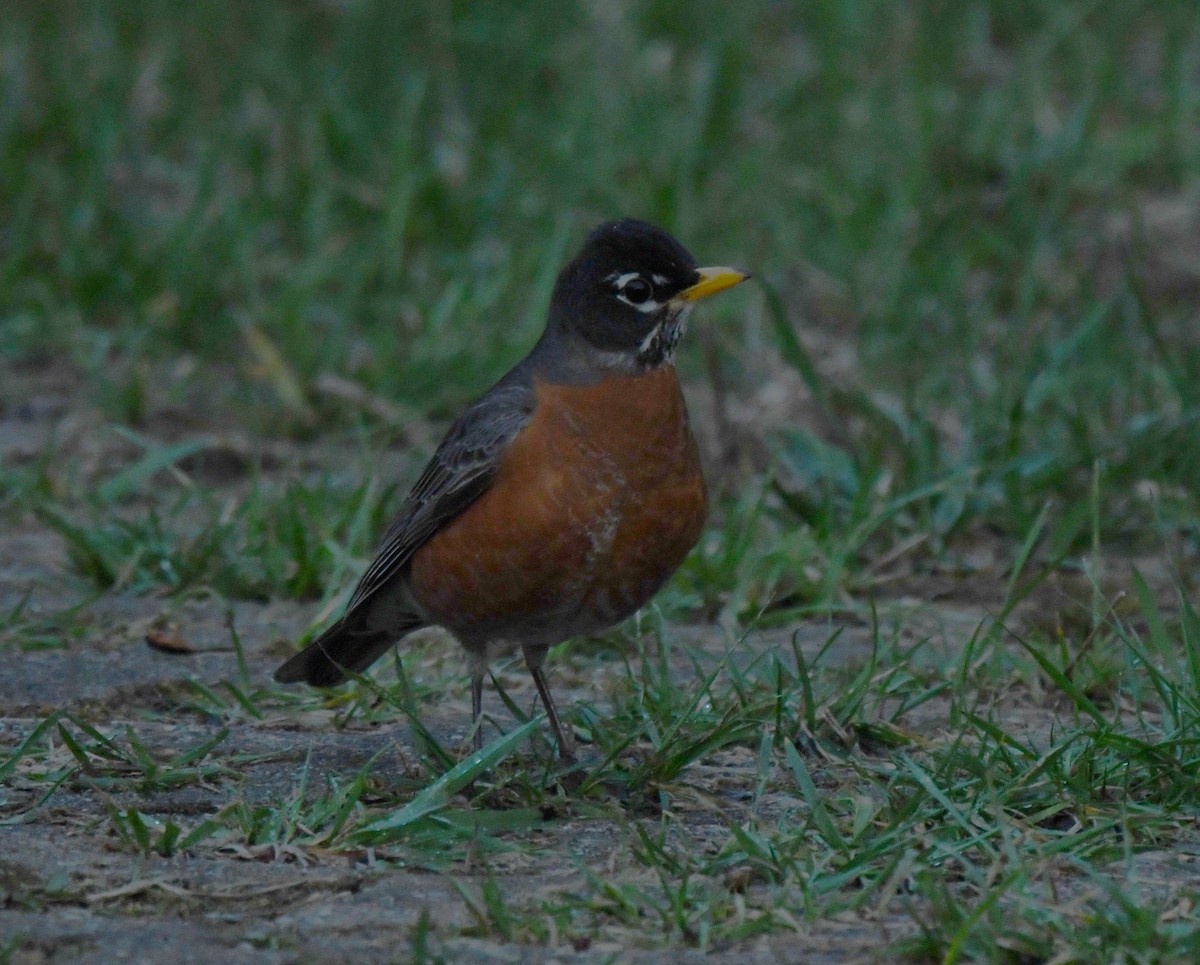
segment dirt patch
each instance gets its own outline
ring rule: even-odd
[[[892,961],[894,942],[918,934],[918,921],[938,914],[924,899],[906,900],[903,877],[878,899],[834,915],[809,915],[795,881],[769,880],[748,864],[706,876],[650,865],[634,853],[638,847],[663,848],[663,855],[720,855],[733,830],[806,819],[813,803],[758,748],[761,730],[698,756],[657,795],[638,799],[626,789],[577,799],[558,793],[545,742],[522,748],[508,765],[541,794],[540,812],[491,837],[504,847],[462,846],[440,858],[406,846],[293,846],[254,823],[285,819],[320,792],[334,795],[361,775],[365,789],[355,808],[387,800],[395,810],[430,782],[425,737],[383,698],[328,702],[306,691],[271,691],[270,672],[314,618],[317,603],[228,601],[213,597],[97,592],[72,571],[65,540],[35,515],[16,513],[0,547],[0,609],[21,614],[0,643],[0,766],[13,755],[0,795],[0,958],[15,963],[380,961],[429,955],[479,962],[621,961],[838,962]],[[800,621],[734,638],[713,627],[667,627],[655,653],[632,659],[664,659],[674,687],[690,695],[711,675],[761,674],[776,659],[781,673],[797,674],[797,660],[852,682],[888,648],[888,671],[935,678],[990,624],[1002,601],[982,588],[985,559],[969,583],[945,574],[907,578],[870,613]],[[903,726],[844,733],[833,718],[819,717],[794,735],[819,795],[853,795],[855,768],[884,766],[871,749],[897,739],[917,748],[940,737],[955,711],[952,690],[938,691],[903,714]],[[9,465],[45,458],[46,445],[104,479],[136,454],[82,429],[97,417],[41,401],[66,376],[46,369],[26,389],[27,403],[0,409],[0,447]],[[470,717],[465,668],[453,641],[433,632],[414,639],[406,652],[407,686],[418,698],[420,723],[443,747],[458,748]],[[629,639],[617,634],[605,646],[579,647],[554,663],[554,683],[563,706],[605,707],[630,689]],[[1110,873],[1162,896],[1200,887],[1200,867],[1185,848],[1137,855]],[[991,710],[1012,736],[1048,742],[1061,725],[1061,703],[1029,690],[1009,693]],[[517,724],[511,709],[535,710],[537,696],[519,665],[501,665],[496,674],[513,706],[488,689],[489,739]],[[243,485],[252,446],[231,443],[186,466],[216,486]],[[254,471],[287,474],[328,463],[329,451],[296,443],[274,450]],[[217,815],[235,828],[173,853],[161,845],[173,823],[185,834]],[[1050,583],[1017,617],[1030,627],[1054,600],[1076,603],[1079,589]],[[654,897],[683,880],[697,906],[724,910],[671,915]],[[1095,890],[1064,865],[1044,879],[1080,906]],[[741,914],[741,937],[705,938],[706,922]],[[510,786],[488,813],[525,813]],[[44,727],[37,755],[18,751],[39,727]],[[882,720],[890,698],[881,690],[870,716]],[[586,745],[584,773],[603,764]],[[82,767],[72,739],[89,746]],[[39,626],[37,634],[17,633],[16,624]],[[56,713],[63,730],[43,723]]]

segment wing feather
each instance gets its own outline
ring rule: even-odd
[[[462,512],[487,489],[509,444],[531,419],[534,406],[534,394],[530,384],[515,380],[497,386],[467,410],[451,428],[417,481],[385,535],[378,555],[362,576],[347,607],[343,621],[404,568],[414,553],[444,525]]]

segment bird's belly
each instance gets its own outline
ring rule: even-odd
[[[647,602],[675,570],[699,537],[706,513],[706,492],[697,452],[673,370],[666,368],[642,376],[610,379],[591,387],[538,386],[538,404],[531,422],[514,441],[488,491],[414,554],[409,579],[413,598],[430,622],[446,626],[467,644],[502,639],[547,646],[574,635],[607,627],[630,615]]]

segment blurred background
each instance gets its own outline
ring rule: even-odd
[[[251,439],[340,440],[360,455],[382,444],[423,457],[449,417],[519,358],[539,335],[554,275],[596,221],[630,214],[673,230],[702,262],[746,265],[758,282],[705,306],[680,359],[723,498],[710,535],[675,589],[690,607],[738,617],[771,606],[837,602],[886,582],[987,570],[1033,544],[1053,563],[1104,543],[1133,555],[1168,553],[1189,586],[1196,566],[1200,443],[1200,18],[1190,2],[812,0],[808,2],[467,2],[32,2],[8,0],[0,30],[0,402],[10,439],[0,463],[4,511],[57,529],[83,573],[102,587],[213,584],[235,595],[318,594],[340,558],[328,541],[365,554],[396,493],[352,488],[362,466],[310,453],[305,488],[270,489],[252,442],[247,482],[232,500],[209,506],[215,433],[246,432]],[[226,568],[256,547],[276,581],[240,582]],[[230,545],[188,547],[197,522],[227,525]],[[306,577],[270,557],[279,543],[318,559]],[[171,465],[187,497],[164,508],[162,469]],[[369,526],[327,511],[368,504]],[[83,451],[101,435],[117,448],[88,461]],[[12,442],[20,424],[40,419],[50,429]],[[88,429],[73,436],[59,424],[67,413]]]

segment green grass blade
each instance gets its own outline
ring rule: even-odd
[[[468,757],[435,780],[398,811],[389,816],[367,824],[358,830],[357,835],[369,837],[387,832],[396,832],[410,827],[424,818],[444,808],[452,797],[508,756],[525,740],[532,735],[543,719],[540,715],[514,729]]]

